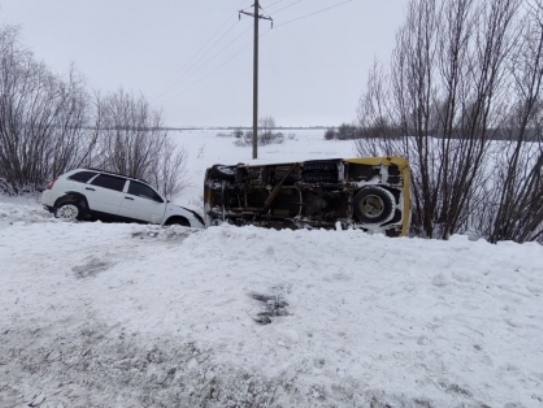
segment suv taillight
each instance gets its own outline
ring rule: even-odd
[[[53,187],[58,178],[55,178],[48,184],[47,189],[50,190],[53,188]]]

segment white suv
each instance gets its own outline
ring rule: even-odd
[[[42,194],[41,201],[46,209],[54,213],[56,217],[66,221],[89,219],[106,219],[118,221],[149,223],[164,225],[176,224],[196,228],[203,228],[204,224],[201,216],[191,210],[172,204],[153,188],[143,180],[132,178],[119,174],[91,168],[73,170],[66,173],[53,180]]]

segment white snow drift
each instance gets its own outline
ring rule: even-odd
[[[110,407],[145,406],[401,406],[540,407],[543,403],[543,277],[542,272],[543,248],[536,244],[491,244],[458,236],[447,242],[365,235],[359,231],[279,231],[223,226],[195,232],[181,227],[163,228],[152,226],[59,222],[35,205],[0,204],[0,406],[99,406]],[[257,324],[261,312],[269,317],[270,324]],[[283,303],[280,309],[274,308],[274,301]]]

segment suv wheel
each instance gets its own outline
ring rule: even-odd
[[[173,217],[169,219],[168,219],[166,223],[164,224],[167,226],[173,225],[177,225],[181,226],[190,227],[191,226],[189,222],[186,218],[182,217]]]
[[[55,213],[55,217],[63,221],[74,221],[82,218],[83,212],[79,205],[74,202],[66,202],[61,204],[56,208]]]

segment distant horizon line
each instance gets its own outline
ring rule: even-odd
[[[251,126],[161,126],[156,129],[171,130],[201,130],[205,129],[218,130],[235,130],[239,129],[246,130],[251,130],[254,128]],[[308,129],[309,130],[326,129],[338,126],[335,126],[309,125],[311,126],[281,126],[267,127],[273,129],[296,130]],[[261,128],[259,125],[259,129]]]

